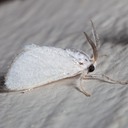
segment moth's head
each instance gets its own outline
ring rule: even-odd
[[[92,58],[87,55],[86,53],[82,52],[76,52],[76,54],[74,54],[78,56],[75,56],[78,61],[81,66],[86,70],[87,70],[87,73],[93,72],[95,70],[96,66],[96,61],[94,62]]]

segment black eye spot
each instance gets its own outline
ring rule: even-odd
[[[88,69],[88,72],[93,72],[95,69],[94,65],[92,64],[91,64]]]
[[[88,61],[86,58],[85,61]]]
[[[81,65],[83,65],[83,63],[81,62],[78,63]]]

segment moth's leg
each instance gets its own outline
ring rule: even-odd
[[[78,88],[80,92],[81,92],[85,95],[89,97],[90,96],[92,95],[85,91],[85,90],[82,83],[83,77],[83,75],[81,75],[79,79],[79,88]],[[84,79],[85,79],[85,78],[84,77]]]
[[[107,82],[113,84],[120,84],[124,85],[128,84],[128,81],[119,81],[112,79],[104,74],[91,74],[93,75],[88,75],[83,77],[83,79],[87,79],[98,80],[105,82]]]

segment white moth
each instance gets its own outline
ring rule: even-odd
[[[11,67],[6,75],[5,80],[5,84],[6,90],[13,91],[25,90],[29,90],[46,84],[60,80],[66,78],[72,77],[80,74],[80,82],[81,82],[81,79],[94,78],[98,78],[94,75],[88,75],[89,72],[93,72],[96,67],[96,62],[98,55],[96,44],[91,40],[85,31],[84,33],[87,39],[93,50],[93,56],[91,57],[82,51],[69,49],[64,49],[52,47],[48,47],[44,46],[42,47],[34,45],[30,45],[26,46],[21,54],[16,57],[11,66]],[[93,30],[93,34],[95,38],[94,38],[96,43],[98,42],[98,37],[96,33],[92,22]],[[79,90],[85,94],[85,95],[90,96],[83,88],[81,83],[80,83],[80,87]],[[109,80],[114,82],[114,81],[107,77],[102,75],[105,79]]]

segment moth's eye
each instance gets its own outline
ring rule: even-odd
[[[83,63],[81,62],[78,63],[81,65],[83,65]]]
[[[93,72],[95,69],[94,65],[92,64],[91,64],[88,69],[88,72]]]

